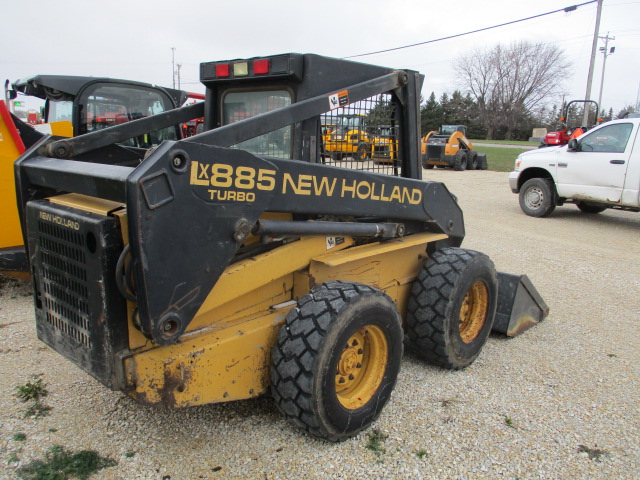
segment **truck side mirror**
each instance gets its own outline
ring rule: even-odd
[[[6,91],[6,95],[8,100],[13,100],[17,98],[17,91],[11,89]]]
[[[579,144],[577,140],[577,139],[574,138],[569,140],[567,150],[570,151],[579,151]]]

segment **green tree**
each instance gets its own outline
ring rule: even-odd
[[[434,92],[432,92],[425,104],[421,106],[420,114],[421,118],[421,136],[425,135],[430,131],[438,129],[443,122],[444,119],[442,107],[436,99]]]

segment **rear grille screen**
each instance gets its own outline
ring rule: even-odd
[[[38,242],[40,246],[40,254],[42,261],[40,274],[43,288],[42,298],[46,321],[62,334],[73,338],[87,348],[91,347],[89,327],[89,305],[88,296],[85,245],[84,239],[82,235],[65,227],[50,224],[43,221],[38,221]]]
[[[44,201],[30,201],[27,206],[27,226],[29,241],[29,251],[33,275],[37,330],[40,339],[111,388],[119,389],[122,381],[120,356],[126,351],[128,338],[125,301],[117,289],[115,281],[115,267],[122,248],[122,243],[118,221],[113,217],[104,216]]]

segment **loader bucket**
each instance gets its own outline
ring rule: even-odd
[[[498,305],[492,330],[502,333],[510,337],[517,336],[546,318],[549,312],[549,308],[526,275],[516,275],[498,272]]]

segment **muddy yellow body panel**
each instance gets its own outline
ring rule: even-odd
[[[261,395],[269,386],[270,351],[276,341],[277,333],[289,310],[296,305],[295,298],[308,292],[312,286],[331,280],[340,280],[364,283],[384,290],[398,305],[404,314],[411,286],[426,255],[426,244],[447,237],[441,234],[424,233],[385,242],[349,248],[354,241],[346,237],[342,243],[328,242],[326,237],[305,238],[262,255],[232,265],[225,272],[178,343],[169,346],[139,345],[125,361],[125,368],[132,395],[145,404],[163,405],[171,408],[242,399]]]

